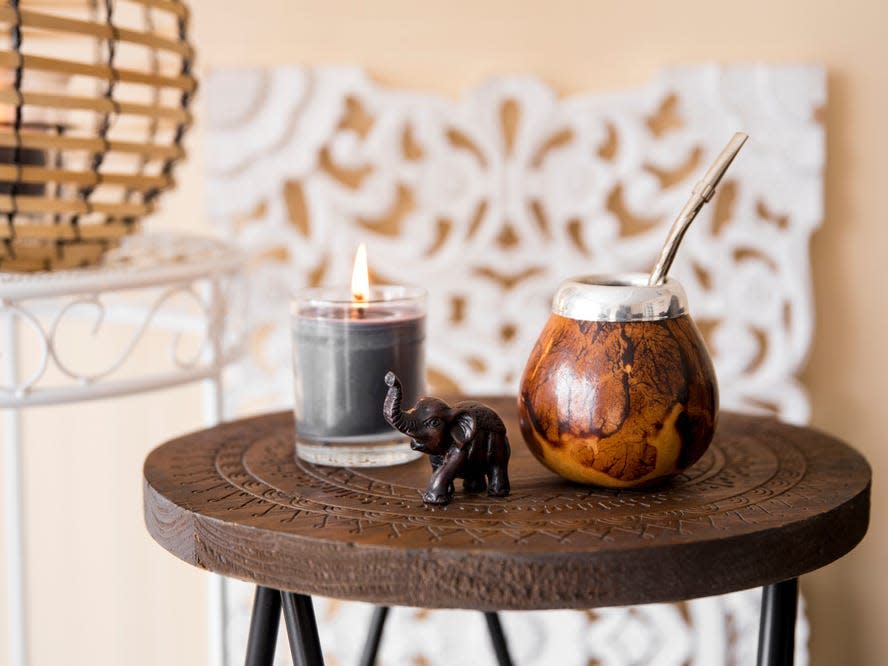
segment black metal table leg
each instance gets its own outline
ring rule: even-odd
[[[280,592],[283,603],[284,618],[287,629],[290,648],[293,660],[295,666],[323,666],[324,662],[319,640],[317,627],[311,597],[303,594],[287,592]]]
[[[377,656],[385,623],[390,609],[388,606],[377,606],[374,610],[372,615],[370,627],[362,655],[359,664],[361,666],[374,666]]]
[[[246,656],[245,661],[246,666],[272,666],[273,662],[281,612],[281,600],[280,593],[276,590],[257,585],[251,618]]]
[[[764,587],[762,599],[758,651],[758,666],[792,666],[794,655],[794,642],[798,592],[798,579],[794,578]]]
[[[512,666],[512,662],[505,637],[497,612],[484,612],[491,640],[497,660],[499,666]]]

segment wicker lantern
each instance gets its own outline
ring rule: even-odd
[[[50,270],[94,264],[126,234],[136,231],[140,218],[151,212],[160,193],[173,185],[172,168],[183,157],[182,138],[192,119],[187,107],[197,85],[191,73],[193,50],[187,39],[188,8],[178,0],[35,0],[20,2],[14,0],[0,7],[0,20],[6,27],[6,42],[0,50],[0,271]]]

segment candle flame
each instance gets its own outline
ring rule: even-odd
[[[354,301],[358,303],[366,302],[369,298],[369,274],[366,250],[366,245],[361,243],[358,248],[355,257],[351,283],[351,289]]]

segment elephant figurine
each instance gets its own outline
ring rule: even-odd
[[[454,479],[463,478],[463,488],[466,493],[481,493],[486,487],[489,496],[499,497],[509,495],[510,487],[507,470],[510,454],[510,447],[504,423],[495,411],[480,402],[462,401],[450,406],[442,400],[432,397],[423,397],[409,411],[402,410],[402,386],[394,372],[388,372],[384,378],[388,388],[383,409],[384,418],[395,429],[412,438],[411,449],[430,455],[433,474],[422,498],[426,504],[445,505],[451,501],[454,491]]]

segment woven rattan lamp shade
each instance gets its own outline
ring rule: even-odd
[[[193,50],[187,39],[188,8],[176,0],[35,0],[0,3],[0,22],[7,32],[0,42],[0,271],[50,270],[94,264],[126,234],[136,231],[140,219],[152,211],[161,192],[173,186],[172,167],[185,156],[181,143],[192,116],[187,109],[197,84],[191,73]]]

